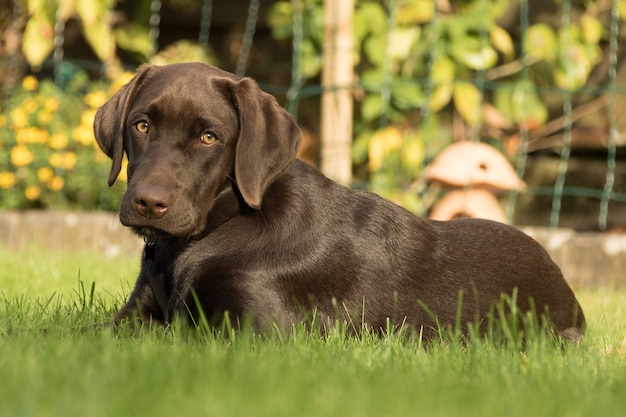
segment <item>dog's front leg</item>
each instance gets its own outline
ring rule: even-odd
[[[144,250],[140,273],[135,285],[134,289],[126,304],[118,311],[115,317],[115,323],[118,324],[125,320],[135,321],[139,324],[155,322],[163,324],[166,322],[164,313],[167,303],[167,295],[165,289],[165,282],[164,271],[156,264],[154,243],[147,243]]]
[[[163,323],[164,319],[162,310],[147,279],[140,274],[134,290],[126,303],[116,314],[114,320],[115,324],[118,325],[123,322],[129,320],[138,324],[147,324],[152,322]]]

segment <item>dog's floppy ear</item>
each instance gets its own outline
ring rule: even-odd
[[[292,116],[278,104],[274,97],[262,91],[251,78],[243,78],[234,84],[233,98],[238,111],[239,123],[239,133],[235,151],[235,178],[242,196],[246,203],[251,207],[257,209],[261,207],[263,196],[268,186],[279,176],[284,172],[295,158],[301,139],[301,132]]]
[[[105,154],[112,159],[112,164],[108,182],[109,186],[113,185],[120,173],[124,151],[124,145],[125,125],[131,98],[145,76],[152,67],[148,65],[142,65],[134,77],[116,93],[111,97],[112,98],[97,110],[94,123],[94,130],[96,141]]]

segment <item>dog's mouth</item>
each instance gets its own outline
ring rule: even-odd
[[[130,229],[136,234],[144,238],[145,242],[154,242],[158,240],[166,240],[170,239],[177,238],[177,236],[164,230],[160,229],[150,226],[130,226]]]
[[[136,234],[142,237],[147,241],[152,241],[161,239],[178,238],[184,238],[196,234],[198,227],[195,221],[188,216],[182,219],[176,217],[166,216],[162,218],[155,219],[143,217],[136,213],[133,209],[129,209],[122,204],[120,212],[120,220],[123,225],[129,228]]]

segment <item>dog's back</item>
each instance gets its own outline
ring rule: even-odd
[[[400,207],[369,192],[348,189],[329,180],[313,168],[296,160],[291,167],[268,189],[262,210],[251,212],[209,235],[196,245],[194,257],[205,257],[195,272],[198,283],[205,282],[208,275],[219,275],[219,288],[238,282],[237,291],[225,291],[248,303],[239,309],[252,311],[261,319],[282,321],[285,325],[313,310],[320,321],[347,319],[357,326],[384,329],[390,323],[397,326],[406,324],[421,330],[427,336],[435,334],[439,326],[451,326],[457,321],[459,297],[462,301],[461,318],[464,328],[467,323],[485,324],[493,306],[503,295],[514,296],[521,314],[535,309],[538,316],[547,314],[557,330],[567,337],[579,339],[585,326],[582,309],[557,266],[542,247],[529,236],[510,226],[486,220],[464,219],[442,222],[419,218]],[[211,273],[212,265],[225,265],[224,259],[217,260],[206,257],[216,246],[243,277],[234,278],[223,271]],[[233,234],[245,230],[245,236],[233,238]],[[216,306],[217,300],[207,300],[204,304]]]

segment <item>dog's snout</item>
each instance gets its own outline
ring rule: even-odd
[[[165,190],[155,187],[141,187],[136,190],[133,199],[135,208],[138,214],[146,218],[155,219],[163,217],[167,213],[172,202],[172,195]]]

